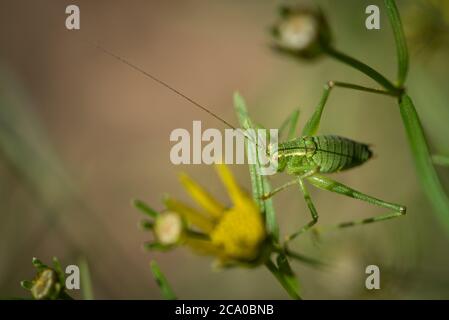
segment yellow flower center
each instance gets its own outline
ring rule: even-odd
[[[238,260],[250,261],[256,259],[260,252],[260,246],[265,238],[265,230],[261,215],[257,207],[253,201],[249,199],[243,199],[234,207],[225,211],[222,217],[210,235],[213,245],[220,249],[226,257]]]

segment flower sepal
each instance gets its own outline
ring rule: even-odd
[[[43,263],[37,258],[32,258],[32,263],[38,272],[34,279],[31,281],[26,280],[21,282],[21,285],[24,289],[29,290],[34,300],[69,300],[73,299],[65,292],[65,276],[58,259],[54,256],[53,261],[53,267],[50,267]]]

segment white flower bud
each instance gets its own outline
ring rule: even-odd
[[[309,15],[303,14],[299,14],[291,17],[291,18],[281,21],[279,25],[278,24],[279,36],[278,41],[280,45],[286,49],[297,50],[305,50],[311,46],[316,40],[318,36],[318,22],[314,15]]]
[[[182,233],[183,227],[183,223],[181,217],[177,213],[173,212],[165,212],[157,217],[154,229],[155,234],[157,239],[161,244],[165,245],[169,245],[176,244],[180,239]]]
[[[313,58],[318,56],[323,52],[323,47],[330,44],[330,33],[325,19],[321,12],[302,8],[283,8],[281,11],[281,18],[273,28],[273,32],[276,42],[276,48],[284,52],[300,56],[304,58]]]

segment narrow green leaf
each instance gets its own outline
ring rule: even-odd
[[[292,288],[298,293],[299,291],[299,283],[295,275],[292,270],[288,260],[285,254],[281,253],[282,254],[279,254],[276,261],[277,261],[278,269],[282,275],[285,280],[289,285]]]
[[[145,214],[153,218],[156,218],[159,214],[159,213],[150,207],[144,202],[140,200],[136,199],[132,201],[134,206],[135,207],[141,211]]]
[[[253,124],[252,124],[248,114],[245,102],[237,91],[234,95],[234,105],[237,115],[240,124],[243,129],[253,129]],[[260,208],[263,210],[265,206],[262,199],[263,191],[263,185],[259,176],[257,173],[257,167],[253,164],[249,164],[249,168],[252,185],[253,196],[254,200],[258,203]],[[245,141],[246,146],[248,141]],[[252,148],[247,148],[247,150],[250,149],[252,150]]]
[[[303,263],[307,264],[313,267],[320,268],[327,266],[328,265],[324,262],[316,259],[290,250],[286,250],[286,255],[291,258]]]
[[[259,207],[265,214],[266,226],[269,234],[276,240],[279,238],[279,228],[271,199],[262,200],[263,195],[271,191],[271,187],[266,176],[262,176],[258,173],[261,171],[260,165],[257,161],[257,164],[249,164],[249,169],[251,180],[253,195],[254,200],[258,203]],[[244,129],[254,129],[254,126],[249,116],[244,99],[236,92],[234,95],[234,105],[240,125]],[[259,148],[247,148],[248,152],[252,152],[248,156],[254,159],[258,159],[257,153]],[[247,145],[247,140],[244,145]]]
[[[389,20],[393,30],[396,45],[398,64],[398,86],[402,86],[406,79],[408,71],[409,65],[409,58],[406,40],[405,37],[398,9],[394,0],[384,0],[385,5],[387,9]]]
[[[54,269],[56,272],[60,282],[63,284],[65,284],[65,274],[63,270],[59,260],[57,257],[53,257],[53,263]]]
[[[442,166],[449,166],[449,158],[448,156],[440,155],[432,155],[432,157],[433,163]]]
[[[88,263],[86,257],[85,259],[84,257],[80,259],[79,264],[80,272],[80,276],[82,295],[84,300],[94,300],[93,286],[92,285],[91,275]]]
[[[145,220],[143,220],[139,222],[139,227],[143,230],[153,230],[154,226],[154,223],[151,221]]]
[[[23,288],[27,290],[31,290],[33,283],[31,281],[25,280],[24,281],[20,281],[22,282],[20,283]]]
[[[177,298],[166,278],[155,261],[154,260],[150,262],[150,267],[153,275],[156,281],[162,292],[162,296],[167,300],[173,300],[177,299]]]
[[[274,263],[270,260],[268,260],[265,264],[268,269],[275,277],[285,290],[286,290],[290,297],[296,300],[301,300],[301,298],[298,293],[295,287],[290,282],[286,280],[284,275],[283,274]]]
[[[173,246],[170,246],[164,245],[158,242],[146,242],[148,243],[144,243],[144,249],[152,251],[152,250],[163,251],[167,251],[173,248]]]
[[[38,258],[34,257],[32,259],[32,264],[39,270],[37,271],[41,271],[45,269],[46,269],[50,268],[40,260]]]
[[[393,83],[380,73],[371,67],[364,63],[344,53],[343,53],[332,47],[324,47],[325,51],[328,55],[341,62],[352,67],[353,68],[363,73],[375,81],[388,91],[393,93],[397,93],[398,89],[394,85]]]
[[[279,227],[276,216],[273,203],[271,199],[266,199],[268,200],[264,200],[264,202],[266,217],[265,217],[267,229],[269,234],[272,236],[273,240],[278,241],[279,237]],[[263,190],[263,194],[271,192],[271,187],[266,177],[262,178],[263,187],[262,192]]]
[[[414,105],[411,99],[408,95],[404,95],[400,102],[400,111],[405,128],[408,140],[411,148],[412,154],[420,181],[423,189],[434,209],[434,211],[448,233],[449,231],[449,200],[439,179],[435,170],[425,137],[423,129]]]
[[[75,300],[74,298],[70,296],[67,292],[63,291],[62,291],[59,296],[58,299],[63,300]]]

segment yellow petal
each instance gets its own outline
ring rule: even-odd
[[[217,172],[226,188],[229,195],[231,199],[234,204],[241,202],[241,199],[246,197],[245,193],[242,191],[236,182],[232,173],[226,165],[222,164],[219,164],[215,165]]]
[[[197,183],[193,180],[186,174],[181,174],[179,178],[182,184],[186,190],[192,198],[194,200],[205,209],[206,212],[215,218],[219,218],[222,214],[225,209],[224,206],[217,201],[205,190]]]
[[[198,254],[207,255],[218,257],[220,257],[222,254],[221,250],[211,243],[212,242],[208,240],[198,239],[199,238],[186,237],[184,241],[184,244],[189,247],[195,252]]]
[[[210,233],[213,230],[214,226],[213,222],[200,212],[190,207],[183,203],[172,198],[166,198],[164,201],[167,208],[169,210],[176,212],[182,216],[188,223],[197,227],[206,233]]]

